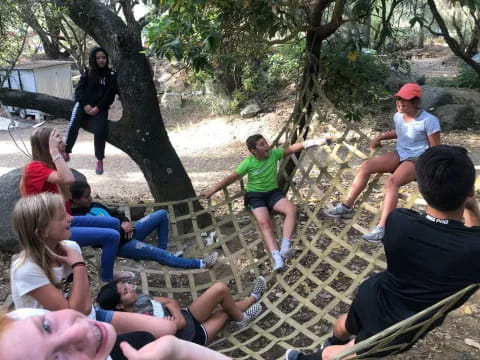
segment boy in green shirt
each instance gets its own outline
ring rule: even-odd
[[[306,148],[331,143],[331,138],[306,140],[302,143],[296,143],[286,148],[270,149],[270,145],[262,135],[256,134],[249,137],[246,141],[247,147],[252,154],[242,161],[233,173],[224,178],[213,188],[202,192],[203,197],[209,198],[215,193],[248,173],[248,182],[246,187],[245,204],[250,207],[258,223],[268,250],[272,253],[274,264],[274,271],[281,271],[284,266],[283,259],[293,256],[294,250],[290,248],[291,237],[295,228],[297,213],[296,206],[286,198],[278,188],[277,181],[277,164],[282,158]],[[285,215],[285,219],[282,230],[283,234],[280,250],[278,246],[269,213],[272,209]]]

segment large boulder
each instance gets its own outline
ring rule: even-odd
[[[0,208],[0,251],[12,253],[13,252],[18,252],[20,248],[17,238],[12,226],[11,217],[11,213],[16,203],[20,197],[19,184],[23,168],[24,167],[13,170],[1,176],[0,177],[0,204],[3,204]],[[86,181],[86,177],[77,171],[72,169],[76,180],[81,180]]]
[[[240,113],[243,119],[244,118],[249,118],[253,117],[258,113],[261,111],[261,107],[256,103],[251,103],[242,109]]]
[[[422,89],[423,94],[422,97],[421,107],[426,110],[431,111],[437,108],[442,105],[453,104],[454,102],[452,95],[447,92],[444,88],[433,86],[423,86]]]
[[[181,93],[177,92],[168,92],[164,93],[161,99],[161,102],[162,106],[168,109],[173,109],[180,108],[182,104],[182,98]]]
[[[442,131],[457,130],[465,130],[472,127],[474,120],[474,110],[472,106],[464,104],[446,104],[438,107],[433,113],[440,119],[441,127]]]

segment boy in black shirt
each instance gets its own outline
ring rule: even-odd
[[[329,359],[357,343],[422,310],[461,290],[471,284],[480,283],[480,211],[474,196],[475,168],[465,149],[457,146],[440,145],[427,150],[420,157],[416,165],[416,173],[419,189],[427,203],[426,214],[420,214],[414,211],[405,209],[395,209],[387,219],[385,236],[383,241],[387,263],[386,270],[367,279],[360,286],[348,312],[337,319],[332,335],[317,353],[304,355],[295,350],[288,350],[285,356],[286,360],[314,360]],[[463,216],[465,224],[461,223]]]

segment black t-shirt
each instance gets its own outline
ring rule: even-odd
[[[355,307],[363,330],[369,334],[374,334],[438,302],[471,284],[480,283],[480,227],[467,227],[461,222],[450,220],[440,220],[406,209],[395,209],[388,217],[383,241],[387,262],[387,269],[362,283],[354,300]]]

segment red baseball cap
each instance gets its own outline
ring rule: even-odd
[[[421,98],[422,96],[422,90],[420,86],[414,83],[408,83],[404,85],[403,85],[399,91],[394,95],[392,96],[397,97],[407,100],[411,100],[416,97]]]

